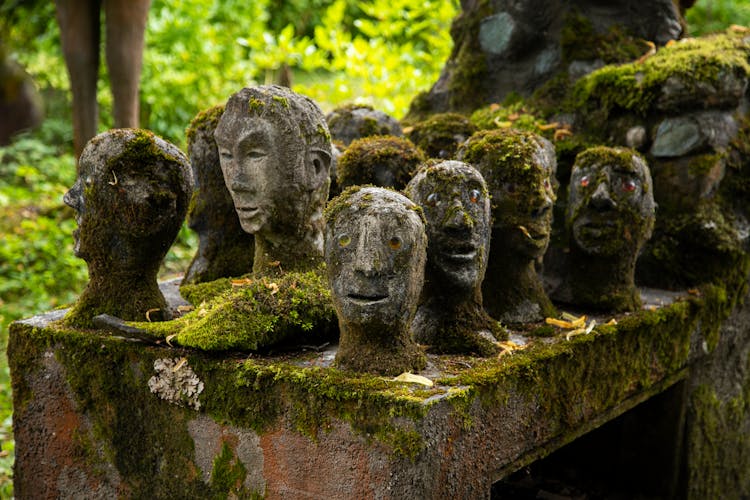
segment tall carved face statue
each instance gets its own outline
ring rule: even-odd
[[[653,228],[655,207],[652,182],[649,169],[644,160],[633,150],[602,147],[587,149],[577,156],[571,175],[569,202],[566,221],[573,240],[578,247],[588,254],[597,255],[613,255],[624,251],[636,253],[650,236]]]
[[[87,144],[80,158],[78,178],[73,186],[64,196],[64,203],[75,209],[78,229],[74,231],[74,253],[88,262],[106,263],[111,270],[142,265],[146,262],[158,261],[167,253],[184,219],[192,186],[190,167],[187,158],[174,146],[146,131],[135,129],[115,129],[98,135]]]
[[[492,197],[493,229],[497,238],[502,240],[495,244],[529,259],[541,257],[546,251],[551,233],[552,207],[556,198],[554,182],[556,163],[553,146],[546,139],[529,132],[506,129],[502,130],[481,131],[473,135],[458,151],[458,158],[475,166],[485,178]]]
[[[423,169],[412,179],[405,191],[414,202],[423,207],[427,223],[429,272],[439,274],[437,282],[458,292],[470,292],[480,286],[486,269],[490,240],[490,198],[484,179],[476,169],[466,163],[455,161],[446,161]]]
[[[263,86],[244,89],[230,97],[216,130],[215,137],[219,152],[222,171],[242,227],[248,233],[283,234],[305,225],[314,212],[321,211],[328,194],[331,153],[330,137],[324,116],[316,104],[309,99],[283,87],[273,86]]]
[[[393,326],[399,329],[405,328],[411,322],[422,287],[427,243],[423,220],[417,206],[404,196],[383,188],[354,188],[347,190],[332,201],[327,210],[325,257],[335,305],[340,318],[346,323],[364,326]]]

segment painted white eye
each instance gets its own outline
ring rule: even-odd
[[[398,250],[401,248],[402,244],[402,240],[398,236],[394,236],[389,239],[388,243],[389,247],[393,250]]]
[[[586,187],[589,185],[590,181],[589,177],[588,176],[584,176],[580,179],[579,184],[582,187]]]
[[[621,185],[622,190],[626,192],[630,193],[636,190],[637,185],[634,179],[623,179]]]
[[[481,193],[479,190],[473,189],[475,190],[471,190],[469,194],[469,198],[472,203],[478,203],[478,202],[481,198]]]
[[[426,203],[428,205],[433,207],[437,205],[439,201],[439,197],[438,193],[433,192],[427,196]]]

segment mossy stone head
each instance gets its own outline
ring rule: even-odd
[[[281,86],[261,86],[243,89],[230,97],[215,132],[215,139],[219,150],[221,167],[243,229],[249,233],[283,234],[309,224],[310,215],[321,211],[326,201],[330,182],[329,173],[332,155],[329,131],[322,110],[310,99]]]
[[[536,258],[544,254],[549,242],[552,218],[552,207],[556,198],[554,180],[555,164],[554,149],[546,139],[531,132],[512,129],[501,129],[478,132],[462,145],[457,154],[459,159],[473,165],[480,171],[487,183],[492,199],[493,231],[502,238],[502,245],[529,258]]]
[[[438,113],[421,122],[416,123],[407,134],[410,140],[424,151],[430,158],[448,159],[453,158],[459,146],[477,131],[477,127],[466,117],[457,113]]]
[[[577,156],[571,174],[566,222],[573,243],[586,253],[594,255],[615,255],[621,253],[635,256],[652,232],[655,218],[655,206],[651,175],[645,160],[634,150],[623,148],[613,148],[601,146],[585,150]]]
[[[417,170],[420,164],[426,160],[424,154],[409,140],[392,136],[377,136],[354,140],[337,161],[337,185],[342,189],[350,186],[371,184],[376,186],[393,188],[399,190],[403,189]]]
[[[354,140],[366,137],[381,135],[402,136],[403,132],[399,122],[394,118],[381,111],[374,109],[370,106],[366,105],[350,104],[334,109],[326,118],[333,140],[342,142],[345,147],[351,144]]]
[[[423,208],[427,222],[428,248],[428,273],[436,276],[426,276],[433,283],[450,287],[454,294],[466,296],[478,290],[484,277],[490,245],[490,197],[485,181],[479,171],[470,165],[459,161],[446,161],[422,168],[406,187],[405,194]]]
[[[114,129],[92,138],[84,149],[80,158],[78,177],[75,184],[64,196],[65,203],[75,209],[79,227],[74,234],[76,255],[88,262],[117,271],[157,266],[173,242],[184,220],[192,187],[192,179],[188,160],[178,148],[147,131],[136,129]]]
[[[424,220],[419,208],[410,200],[401,194],[388,189],[373,187],[352,187],[331,201],[326,211],[325,258],[335,304],[342,327],[351,324],[367,329],[371,327],[378,331],[384,327],[403,333],[413,317],[422,287],[427,245]]]
[[[222,171],[220,166],[219,155],[214,136],[215,129],[224,111],[224,105],[218,105],[199,112],[191,122],[187,130],[187,152],[191,164],[195,186],[195,193],[188,212],[188,224],[191,229],[198,231],[226,231],[226,220],[232,221],[232,228],[239,226],[232,199],[225,185]]]

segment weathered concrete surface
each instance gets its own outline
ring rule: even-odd
[[[598,327],[592,334],[573,337],[534,338],[516,334],[511,337],[528,348],[488,360],[463,356],[431,356],[424,374],[437,382],[433,388],[397,383],[389,378],[348,373],[329,367],[333,352],[284,354],[269,357],[219,356],[133,341],[95,331],[75,332],[50,324],[51,316],[13,323],[8,349],[13,381],[16,460],[14,484],[17,498],[106,498],[117,496],[148,498],[201,498],[232,493],[241,498],[263,493],[269,498],[487,498],[493,483],[619,415],[688,376],[700,380],[690,366],[714,365],[717,371],[705,374],[716,385],[728,375],[720,369],[723,344],[709,356],[722,317],[715,313],[730,306],[732,298],[705,290],[700,298],[685,298],[655,310],[618,316],[619,325]],[[692,417],[689,431],[714,444],[716,479],[734,487],[748,478],[721,455],[723,435],[701,423],[701,414]],[[190,369],[202,384],[196,403],[190,398],[200,385],[190,382],[191,392],[151,393],[149,383],[165,360],[171,360],[175,372]],[[742,308],[724,328],[728,338],[747,338],[748,311]],[[720,404],[716,411],[747,427],[748,411]],[[713,491],[700,486],[701,476],[687,477],[684,486],[690,491]],[[750,447],[735,439],[741,446],[738,456],[747,457]],[[747,362],[747,349],[729,356]],[[747,368],[740,372],[747,393]],[[610,318],[598,317],[599,325]]]

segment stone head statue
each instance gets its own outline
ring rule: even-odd
[[[325,254],[328,276],[339,321],[341,336],[335,363],[344,368],[386,374],[394,374],[424,368],[425,357],[410,337],[409,327],[415,312],[423,282],[427,243],[423,217],[418,207],[406,197],[394,191],[373,187],[346,189],[339,197],[331,201],[326,211],[326,237]]]
[[[402,128],[397,120],[383,112],[366,105],[351,104],[339,107],[328,114],[326,118],[333,140],[340,141],[345,147],[357,139],[379,135],[403,136]]]
[[[642,247],[651,235],[655,219],[655,205],[650,171],[642,157],[633,150],[622,148],[596,147],[584,151],[577,156],[571,174],[566,222],[570,248],[567,278],[561,293],[556,293],[560,300],[577,304],[620,311],[632,310],[640,306],[640,298],[634,283],[635,262]]]
[[[424,288],[412,329],[416,341],[428,345],[436,352],[470,352],[488,354],[495,352],[491,335],[497,324],[483,312],[481,285],[485,274],[490,247],[490,196],[483,177],[474,167],[460,161],[446,161],[424,168],[411,180],[405,191],[408,197],[423,208],[427,223],[428,249]],[[478,332],[487,332],[483,338]]]
[[[78,228],[74,233],[76,255],[86,261],[89,270],[90,282],[67,317],[69,323],[78,326],[89,326],[92,317],[102,312],[128,320],[145,320],[147,311],[151,311],[149,319],[170,317],[165,302],[157,286],[156,277],[160,264],[177,235],[185,216],[192,187],[189,161],[179,149],[149,132],[136,129],[114,129],[96,136],[85,147],[80,158],[78,177],[74,185],[64,196],[65,203],[75,209]]]
[[[420,170],[408,185],[405,191],[408,197],[423,208],[427,222],[428,248],[428,259],[426,279],[435,287],[447,292],[447,296],[463,301],[481,292],[480,286],[485,274],[490,245],[490,198],[483,176],[473,167],[460,161],[445,161]]]
[[[477,127],[466,117],[457,113],[438,113],[413,125],[408,131],[407,135],[409,139],[426,153],[430,158],[449,159],[454,158],[459,146],[477,131]]]
[[[477,132],[458,150],[458,158],[470,163],[481,172],[487,182],[492,199],[492,249],[489,259],[487,275],[484,284],[485,306],[490,314],[506,322],[515,323],[539,320],[554,311],[534,267],[535,262],[543,256],[548,246],[551,230],[553,204],[556,198],[554,179],[556,164],[553,146],[545,139],[530,132],[510,129]]]
[[[350,186],[370,184],[381,187],[388,187],[399,190],[403,189],[418,169],[420,164],[426,160],[425,155],[412,142],[407,139],[391,136],[377,136],[354,140],[338,160],[337,167],[337,185],[342,189]]]
[[[653,196],[653,187],[649,168],[641,156],[632,150],[603,147],[596,147],[582,152],[577,157],[571,173],[566,221],[573,244],[585,253],[592,255],[637,255],[644,243],[650,238],[655,219],[655,204]]]
[[[221,105],[201,111],[192,121],[187,132],[187,148],[195,183],[195,187],[187,215],[188,226],[198,234],[199,240],[198,250],[185,275],[183,284],[212,281],[222,277],[237,276],[250,272],[252,268],[254,249],[254,237],[242,229],[230,194],[225,184],[220,164],[218,150],[214,137],[214,132],[225,106]]]
[[[274,86],[261,86],[243,89],[230,97],[215,132],[224,179],[233,201],[242,229],[255,236],[254,272],[259,272],[270,264],[283,265],[286,269],[307,267],[322,260],[322,212],[328,195],[331,154],[330,136],[323,113],[313,101],[284,87]]]

